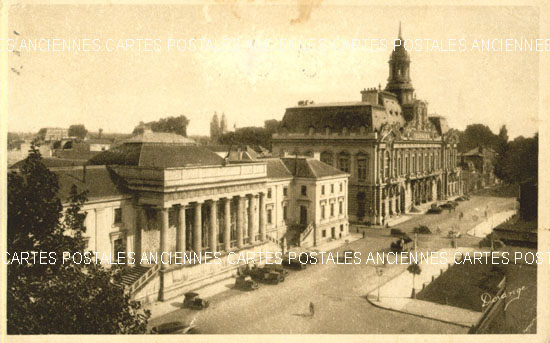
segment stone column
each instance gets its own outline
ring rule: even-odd
[[[200,254],[202,250],[202,228],[201,203],[198,203],[194,204],[194,210],[193,233],[193,250],[198,254]]]
[[[243,246],[243,236],[244,222],[245,202],[244,204],[245,198],[239,196],[237,199],[238,203],[237,218],[237,248],[242,248]]]
[[[160,254],[168,253],[167,249],[168,241],[167,243],[168,238],[167,238],[169,222],[169,208],[162,208],[161,211],[161,217],[160,240]],[[161,258],[161,269],[166,269],[166,265]]]
[[[224,249],[226,252],[231,250],[231,245],[230,247],[231,241],[231,200],[232,199],[228,198],[224,200],[224,222],[223,235]]]
[[[142,226],[145,222],[143,216],[144,218],[143,209],[139,205],[134,207],[135,212],[135,216],[136,220],[135,219],[134,236],[134,245],[133,249],[135,254],[136,264],[138,264],[141,259],[141,252],[142,238],[141,240],[142,232]]]
[[[217,200],[212,200],[210,204],[210,220],[209,235],[210,247],[210,251],[213,252],[217,251],[217,245],[218,239],[217,232],[218,232],[217,228],[218,224],[217,219]]]
[[[263,241],[262,242],[266,240],[266,218],[265,197],[265,193],[260,193],[259,198],[259,227],[260,241]]]
[[[248,221],[248,228],[249,244],[254,244],[255,242],[255,209],[256,199],[254,195],[251,195],[247,198],[249,198],[249,202]]]
[[[183,204],[179,206],[178,217],[178,225],[176,231],[176,252],[185,252],[186,250],[186,226],[185,209],[185,205]]]

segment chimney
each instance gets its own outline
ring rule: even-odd
[[[375,88],[368,88],[370,89],[365,89],[361,92],[362,98],[362,102],[366,102],[372,104],[377,104],[380,102],[378,101],[379,95],[378,97],[379,92],[380,91]]]

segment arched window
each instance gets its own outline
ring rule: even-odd
[[[417,172],[416,154],[416,153],[413,152],[412,157],[412,172],[415,173]]]
[[[400,150],[398,153],[397,161],[398,173],[397,175],[402,175],[403,171],[402,164],[402,155]]]
[[[366,196],[364,192],[359,192],[357,195],[357,217],[360,218],[364,217],[365,213],[365,202]]]
[[[405,155],[405,172],[406,174],[410,174],[410,161],[409,157],[410,153],[408,151]]]
[[[349,153],[345,152],[341,152],[338,156],[338,168],[343,171],[347,173],[351,172],[350,171],[350,157]]]
[[[424,166],[424,170],[427,171],[429,170],[429,160],[427,151],[424,155],[424,161],[425,165]]]
[[[366,181],[367,179],[367,168],[368,162],[367,155],[363,153],[359,153],[356,158],[357,162],[357,179],[360,181]]]
[[[331,166],[333,166],[333,154],[330,152],[326,151],[322,153],[321,153],[320,157],[321,161],[322,162],[327,164]]]
[[[418,171],[420,171],[420,173],[423,169],[423,153],[421,152],[419,152],[418,157],[419,160],[418,161],[419,166]]]

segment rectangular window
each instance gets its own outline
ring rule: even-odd
[[[321,218],[324,219],[325,219],[325,205],[321,205]]]
[[[344,191],[343,190],[343,184],[341,183],[339,184],[340,192]]]
[[[344,230],[344,225],[340,225],[340,231],[343,232]]]
[[[287,207],[285,204],[283,207],[283,219],[286,220],[287,220]]]
[[[334,203],[330,204],[330,216],[333,217],[334,215]]]
[[[288,196],[288,187],[284,187],[283,190],[283,195],[284,197]]]
[[[306,196],[307,196],[307,186],[303,185],[301,187],[301,195]]]
[[[118,224],[122,223],[122,209],[120,208],[115,208],[114,211],[114,224]]]
[[[343,203],[341,200],[339,203],[339,214],[343,214]]]
[[[267,215],[267,222],[268,224],[272,224],[272,209],[267,209],[266,213]]]
[[[334,192],[334,184],[331,184],[331,194],[335,193]]]
[[[321,195],[324,195],[325,193],[325,187],[323,184],[321,187]]]
[[[272,189],[270,188],[268,188],[267,193],[267,198],[270,199],[272,198]]]
[[[326,230],[322,230],[322,237],[325,238],[326,236]]]

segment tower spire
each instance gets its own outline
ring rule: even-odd
[[[398,38],[401,39],[402,39],[402,32],[401,25],[401,21],[399,21],[399,27]]]

